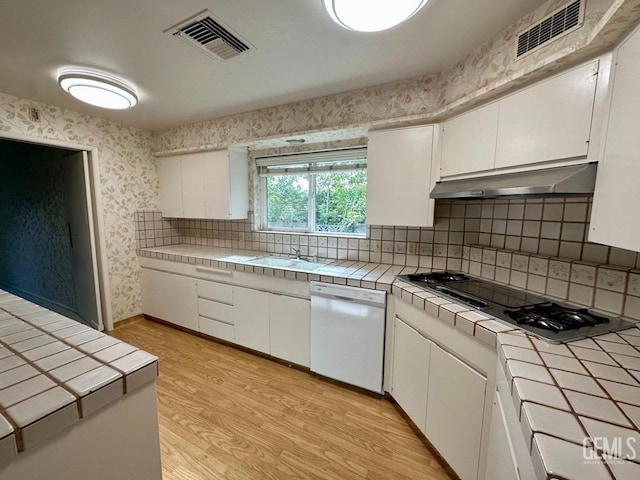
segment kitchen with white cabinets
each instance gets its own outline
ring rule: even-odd
[[[115,425],[129,441],[118,444],[111,434],[109,447],[91,457],[106,479],[127,450],[138,450],[146,460],[117,478],[157,478],[160,452],[164,478],[287,478],[636,479],[640,465],[632,445],[640,438],[640,329],[640,249],[634,215],[637,97],[635,86],[639,10],[632,0],[486,2],[473,13],[461,2],[423,1],[404,24],[371,35],[354,33],[341,13],[326,15],[334,2],[252,5],[222,2],[190,17],[190,1],[178,10],[155,8],[147,20],[120,17],[117,1],[101,8],[123,34],[111,53],[96,54],[96,59],[121,58],[107,63],[107,81],[129,104],[119,112],[83,106],[71,97],[69,66],[58,72],[60,93],[48,89],[53,61],[7,44],[0,52],[21,59],[7,84],[0,80],[0,137],[89,152],[97,187],[90,194],[96,207],[92,220],[105,237],[94,248],[108,270],[100,293],[109,337],[95,332],[70,332],[39,320],[40,310],[7,312],[5,302],[21,301],[0,295],[0,476],[40,471],[49,453],[61,451],[85,430]],[[374,366],[383,388],[357,389],[358,382],[314,368],[313,283],[384,297],[383,340],[375,342]],[[570,307],[569,328],[587,320],[622,328],[555,345],[494,314],[477,302],[486,291],[456,297],[452,290],[421,288],[396,276],[432,272],[458,272],[468,280],[482,280],[518,299],[544,298],[544,308]],[[40,381],[12,375],[51,361],[60,369],[79,362],[89,368],[62,380],[55,369],[39,372],[61,389],[78,395],[62,408],[30,423],[19,415],[14,396],[39,398]],[[333,366],[366,350],[364,337],[340,328],[350,322],[354,298],[342,298],[325,306],[338,338]],[[219,38],[206,48],[191,36],[192,26],[213,23],[239,42],[233,48]],[[568,325],[540,315],[538,303],[524,304],[527,322],[562,331]],[[93,368],[116,373],[114,382],[73,389]],[[52,467],[51,478],[82,478],[66,455]],[[264,27],[291,35],[286,56],[278,48]],[[272,213],[281,192],[295,196],[301,206]],[[148,29],[146,43],[128,36],[134,22]],[[67,353],[32,357],[33,352],[54,343]],[[11,6],[25,18],[39,19],[28,2]],[[113,348],[114,336],[160,355],[159,380],[156,357],[123,343]],[[352,188],[346,201],[336,183],[322,183],[332,176]],[[432,35],[440,35],[443,54],[435,59]],[[135,402],[147,415],[134,420],[128,411]],[[470,33],[447,41],[444,30]],[[340,210],[344,226],[326,219]],[[76,0],[64,0],[60,12],[73,8]],[[437,197],[443,185],[454,195]],[[45,30],[31,25],[35,37]],[[151,442],[136,441],[145,432]]]

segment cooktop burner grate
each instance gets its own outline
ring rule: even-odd
[[[573,309],[568,307],[564,307],[555,303],[546,304],[523,307],[516,310],[505,310],[505,314],[521,325],[529,325],[544,329],[548,329],[556,332],[593,326],[611,321],[606,317],[594,314],[586,309]]]

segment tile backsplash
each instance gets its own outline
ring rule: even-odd
[[[604,311],[618,316],[622,315],[631,319],[640,320],[640,271],[632,267],[606,264],[506,250],[488,246],[464,246],[463,252],[462,270],[470,274],[544,295],[563,301]]]
[[[638,267],[638,253],[587,242],[591,204],[591,197],[550,197],[546,198],[485,200],[478,202],[481,206],[478,244],[516,251],[602,263],[606,263],[634,267]]]
[[[140,211],[136,213],[136,236],[138,248],[180,244],[204,245],[291,255],[293,248],[300,249],[303,256],[403,265],[410,267],[458,270],[581,305],[640,320],[640,257],[639,253],[587,242],[592,197],[547,197],[436,202],[435,228],[417,228],[401,226],[369,226],[366,238],[253,231],[251,220],[228,221],[163,218],[160,211]]]
[[[452,269],[459,270],[462,266],[462,246],[466,243],[477,243],[477,233],[472,233],[470,237],[465,236],[465,218],[436,218],[436,228],[417,228],[398,226],[368,226],[366,238],[316,234],[297,234],[253,231],[251,220],[208,220],[163,218],[160,211],[141,211],[136,213],[136,237],[139,248],[179,244],[203,245],[251,250],[281,254],[293,254],[293,248],[300,249],[302,256],[317,256],[324,259],[347,259],[356,261],[403,265],[427,268]],[[450,214],[448,209],[441,214]]]

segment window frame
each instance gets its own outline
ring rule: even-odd
[[[360,233],[334,232],[316,232],[316,176],[319,174],[335,172],[354,171],[367,168],[367,147],[358,147],[349,149],[274,156],[270,157],[259,157],[255,158],[260,186],[260,219],[259,231],[274,233],[278,232],[333,236],[347,236],[357,238],[366,238],[366,232]],[[307,228],[280,227],[276,228],[268,227],[268,209],[267,180],[268,176],[287,175],[292,175],[297,173],[307,176],[309,185],[307,208]],[[359,159],[359,164],[338,166],[337,168],[325,167],[315,167],[313,164],[333,162],[341,162],[345,163]],[[261,171],[269,166],[282,166],[280,170],[273,173],[266,173]],[[308,167],[288,171],[287,166],[305,164],[309,163]]]

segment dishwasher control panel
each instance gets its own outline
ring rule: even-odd
[[[312,295],[318,295],[329,296],[376,304],[385,304],[386,292],[384,291],[373,290],[347,286],[317,282],[311,282],[310,287],[310,291]]]

